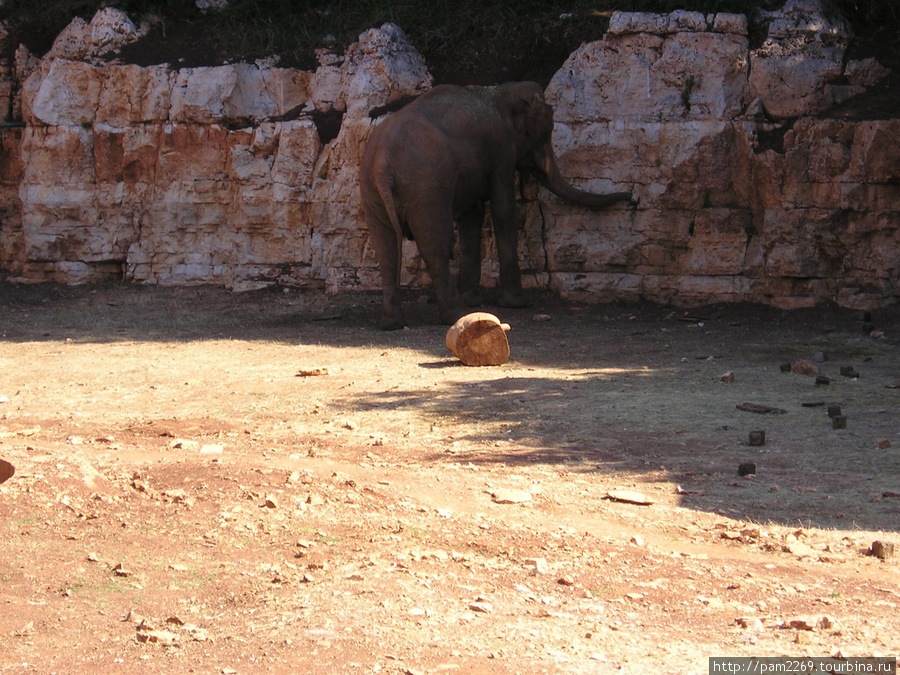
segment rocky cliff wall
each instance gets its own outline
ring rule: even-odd
[[[860,91],[870,78],[853,74],[878,69],[877,63],[850,63],[842,85],[830,83],[844,72],[843,54],[850,34],[843,22],[817,14],[815,1],[788,2],[782,13],[772,17],[768,38],[760,48],[749,48],[745,17],[677,12],[670,15],[621,14],[614,16],[606,38],[578,49],[552,80],[546,96],[556,109],[556,144],[564,172],[593,188],[632,184],[641,204],[635,212],[622,211],[597,219],[547,199],[533,228],[543,232],[549,284],[563,294],[584,298],[641,297],[680,304],[748,300],[795,308],[829,300],[851,307],[871,307],[897,301],[900,285],[900,120],[849,122],[811,116]]]
[[[575,51],[546,90],[556,112],[555,144],[563,171],[579,186],[599,191],[633,189],[640,205],[593,212],[569,206],[533,186],[523,186],[521,255],[526,283],[585,300],[646,298],[679,304],[748,300],[790,307],[831,300],[863,309],[896,301],[900,293],[900,120],[849,122],[812,117],[878,77],[877,64],[842,63],[848,28],[815,12],[814,0],[792,0],[770,23],[769,40],[753,50],[747,40],[747,18],[735,15],[616,13],[606,36]],[[107,276],[160,284],[217,283],[241,290],[273,284],[338,290],[379,288],[376,264],[369,246],[357,196],[357,162],[373,122],[369,110],[430,87],[431,78],[421,57],[394,25],[368,31],[344,55],[320,54],[320,66],[313,74],[262,63],[191,69],[122,65],[97,58],[116,36],[139,40],[141,30],[111,9],[105,16],[73,29],[41,60],[21,52],[7,79],[19,85],[11,105],[27,126],[0,132],[0,265],[13,280],[76,283]],[[404,282],[422,283],[426,276],[413,244],[406,243]],[[486,229],[484,282],[490,285],[497,274]]]
[[[41,61],[20,57],[21,115],[27,128],[5,133],[4,210],[10,214],[0,235],[0,261],[17,280],[75,283],[108,276],[159,284],[219,283],[241,290],[276,283],[333,290],[375,287],[374,264],[358,210],[356,167],[371,124],[368,111],[399,96],[420,93],[432,83],[420,55],[411,48],[398,28],[367,31],[343,58],[322,54],[322,66],[314,73],[280,68],[264,63],[175,70],[164,65],[146,68],[104,62],[76,47],[77,59],[56,47]],[[335,120],[342,121],[337,137],[323,142]]]

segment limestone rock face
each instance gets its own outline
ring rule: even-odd
[[[11,109],[13,85],[13,68],[7,59],[0,59],[0,121],[9,119]],[[10,39],[8,32],[4,23],[0,21],[0,50],[5,53],[8,51]]]
[[[345,111],[350,118],[366,117],[372,108],[405,96],[422,93],[432,85],[432,78],[420,54],[412,47],[403,31],[396,25],[388,23],[377,29],[371,29],[360,35],[359,41],[350,47],[346,55],[340,56],[321,50],[318,55],[320,65],[313,76],[311,89],[315,91],[313,102],[317,110],[324,112],[332,110]]]
[[[372,29],[360,35],[359,42],[350,48],[344,66],[344,80],[347,90],[347,110],[349,117],[365,117],[371,109],[407,95],[420,94],[431,87],[433,81],[420,54],[414,49],[401,29],[393,24],[385,24],[379,29]]]
[[[896,299],[900,287],[897,258],[900,246],[897,178],[899,156],[893,145],[900,121],[848,123],[801,118],[792,127],[756,122],[756,111],[761,104],[769,114],[792,115],[811,112],[835,101],[827,79],[841,74],[841,58],[849,34],[841,19],[826,20],[811,2],[789,2],[781,13],[769,15],[769,52],[749,50],[746,19],[732,15],[703,16],[685,11],[668,15],[614,13],[608,35],[575,51],[550,83],[545,96],[556,110],[554,142],[563,173],[580,187],[596,191],[632,190],[640,203],[635,211],[622,207],[591,213],[569,207],[542,191],[540,209],[529,209],[521,254],[536,286],[545,283],[565,296],[586,300],[640,297],[686,305],[713,301],[751,300],[795,308],[831,299],[858,308]],[[827,56],[828,68],[807,72],[798,88],[779,88],[789,59],[774,59],[774,45]],[[876,82],[877,66],[848,67],[847,79]]]
[[[740,113],[747,101],[748,46],[746,21],[726,20],[712,21],[720,30],[707,29],[707,22],[703,14],[688,12],[660,15],[614,12],[610,22],[610,31],[604,40],[584,45],[573,53],[554,77],[547,90],[547,98],[555,108],[557,119],[607,118],[611,120],[650,120],[655,121],[730,118]]]
[[[607,35],[576,50],[552,79],[545,96],[555,109],[554,146],[562,173],[577,187],[597,192],[631,190],[639,203],[596,211],[570,206],[531,182],[521,185],[519,254],[525,287],[549,288],[582,301],[642,298],[681,305],[747,300],[792,308],[827,301],[864,309],[898,301],[900,282],[900,120],[853,122],[808,116],[879,81],[886,70],[872,60],[842,63],[848,28],[814,0],[789,0],[782,10],[766,15],[769,36],[760,48],[751,50],[745,16],[678,11],[670,14],[613,13]],[[20,47],[14,63],[0,63],[0,95],[6,77],[15,96],[8,108],[27,128],[0,129],[0,268],[13,280],[73,283],[108,277],[163,284],[216,283],[241,291],[273,284],[331,291],[381,288],[359,202],[358,168],[377,107],[426,90],[433,84],[425,63],[398,27],[390,24],[364,32],[344,55],[322,50],[314,73],[279,67],[275,59],[207,68],[141,67],[102,61],[95,55],[142,31],[120,14],[106,9],[89,22],[74,22],[41,60]],[[401,278],[406,285],[429,281],[414,242],[404,242]],[[482,283],[493,286],[498,276],[495,246],[486,228]]]
[[[852,60],[847,63],[844,74],[852,86],[871,87],[876,85],[889,75],[891,71],[883,66],[874,58],[868,58],[860,60]]]
[[[14,143],[10,134],[3,136],[3,145],[16,160],[0,189],[1,206],[18,217],[4,220],[0,240],[0,264],[22,281],[49,279],[73,284],[110,275],[164,284],[220,283],[239,290],[277,283],[333,289],[373,286],[375,266],[359,213],[356,167],[370,127],[369,106],[383,105],[393,97],[417,93],[430,87],[431,79],[422,60],[395,26],[366,31],[341,61],[337,77],[321,92],[314,74],[263,63],[172,70],[166,66],[142,67],[95,61],[83,50],[61,48],[75,43],[64,35],[57,52],[40,60],[22,54],[21,112],[27,125]],[[331,97],[347,110],[337,138],[323,145],[314,115],[320,102]],[[65,35],[86,34],[86,27],[75,21]]]
[[[769,115],[777,119],[818,114],[834,104],[834,97],[828,86],[829,82],[838,78],[843,73],[843,56],[853,32],[843,19],[827,12],[823,0],[789,0],[780,11],[766,15],[769,20],[768,35],[763,45],[751,53],[750,86]]]
[[[732,174],[742,165],[728,166],[735,138],[731,120],[740,115],[749,101],[747,21],[744,17],[680,12],[669,15],[613,13],[609,35],[574,52],[551,82],[545,95],[556,111],[554,140],[563,173],[583,188],[600,192],[632,189],[641,206],[635,211],[624,207],[593,213],[568,207],[550,197],[534,227],[543,233],[551,287],[566,296],[604,299],[639,296],[690,303],[702,295],[732,298],[744,291],[742,283],[733,281],[744,272],[747,261],[744,223],[750,216],[722,208],[712,211],[711,194],[731,195],[737,188]],[[703,181],[711,183],[704,194],[697,185]]]
[[[250,124],[281,115],[296,107],[304,105],[308,99],[309,74],[299,71],[281,68],[262,68],[254,64],[239,63],[215,67],[181,69],[175,75],[168,92],[162,92],[153,101],[163,103],[169,98],[168,118],[175,122],[209,124],[223,121]]]
[[[51,59],[59,58],[63,59],[82,60],[86,58],[102,56],[142,37],[149,31],[147,26],[137,27],[123,11],[110,7],[98,11],[90,22],[77,17],[60,33],[47,55]]]

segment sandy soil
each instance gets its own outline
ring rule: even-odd
[[[868,554],[874,540],[900,544],[900,311],[895,308],[866,315],[834,308],[791,312],[743,306],[678,309],[638,305],[568,306],[544,296],[530,310],[496,311],[511,326],[511,362],[496,368],[465,368],[446,352],[433,305],[411,296],[423,319],[407,331],[377,331],[378,296],[265,292],[236,295],[214,288],[0,286],[0,456],[17,470],[0,488],[0,672],[71,673],[438,673],[706,673],[709,656],[896,656],[900,650],[900,569],[897,556],[884,560]],[[830,382],[779,368],[803,360]],[[827,406],[840,404],[847,428],[835,430]],[[618,491],[637,492],[649,505],[611,499]],[[761,413],[737,408],[745,402],[784,411]],[[749,446],[749,433],[765,430],[765,446]],[[738,466],[753,462],[757,473],[739,477]]]

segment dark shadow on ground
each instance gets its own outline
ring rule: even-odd
[[[827,307],[787,312],[759,306],[717,306],[686,310],[644,304],[568,305],[551,296],[536,295],[533,308],[495,311],[512,325],[513,360],[502,368],[484,369],[476,376],[448,356],[434,306],[417,293],[409,293],[408,311],[417,318],[411,329],[387,333],[377,330],[380,295],[369,293],[339,295],[270,291],[236,294],[212,287],[162,289],[124,284],[76,287],[0,285],[0,341],[190,341],[227,338],[253,341],[410,349],[421,354],[420,369],[444,378],[439,390],[411,385],[373,394],[341,394],[340,407],[353,411],[413,409],[451,432],[453,444],[424,448],[421,461],[523,466],[543,465],[607,483],[630,478],[668,485],[684,507],[755,521],[831,528],[899,531],[900,519],[900,392],[885,386],[900,379],[900,312],[897,307],[865,313]],[[820,366],[832,384],[817,388],[814,378],[779,372],[781,363],[813,358],[818,351],[829,355]],[[851,420],[846,430],[833,430],[824,403],[841,402]],[[785,415],[759,415],[736,409],[745,400],[785,409]],[[764,447],[749,447],[748,432],[765,428],[768,440]],[[863,373],[857,381],[839,376],[840,365],[850,363]],[[749,478],[738,477],[738,464],[755,462],[758,474]],[[736,374],[732,384],[719,379],[726,371]],[[534,320],[539,313],[551,316],[550,321]],[[876,449],[880,440],[891,442],[888,448]]]
[[[772,522],[790,526],[897,531],[900,526],[900,460],[896,448],[900,418],[896,391],[872,392],[873,400],[860,400],[853,407],[855,429],[834,431],[823,407],[805,407],[802,403],[816,396],[803,381],[792,400],[778,400],[788,413],[766,419],[735,407],[746,397],[742,391],[725,391],[709,377],[708,392],[694,391],[683,397],[659,392],[680,380],[696,383],[697,373],[656,372],[641,378],[588,377],[573,384],[571,379],[537,379],[518,377],[481,384],[446,385],[438,400],[433,390],[401,390],[353,402],[368,409],[392,410],[412,407],[427,411],[437,424],[450,426],[453,443],[432,449],[421,461],[528,468],[542,463],[573,475],[593,475],[603,485],[628,485],[634,478],[654,484],[665,483],[682,506],[760,523]],[[750,447],[747,432],[765,427],[769,439],[765,447]],[[737,467],[748,461],[758,466],[756,476],[740,477]],[[877,450],[877,440],[891,437],[894,449]],[[453,433],[450,420],[457,420],[467,433]]]

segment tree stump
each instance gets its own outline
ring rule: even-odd
[[[446,345],[450,352],[468,366],[489,366],[502,365],[508,360],[510,352],[506,333],[511,326],[501,323],[497,317],[489,313],[477,312],[463,316],[446,333]]]

